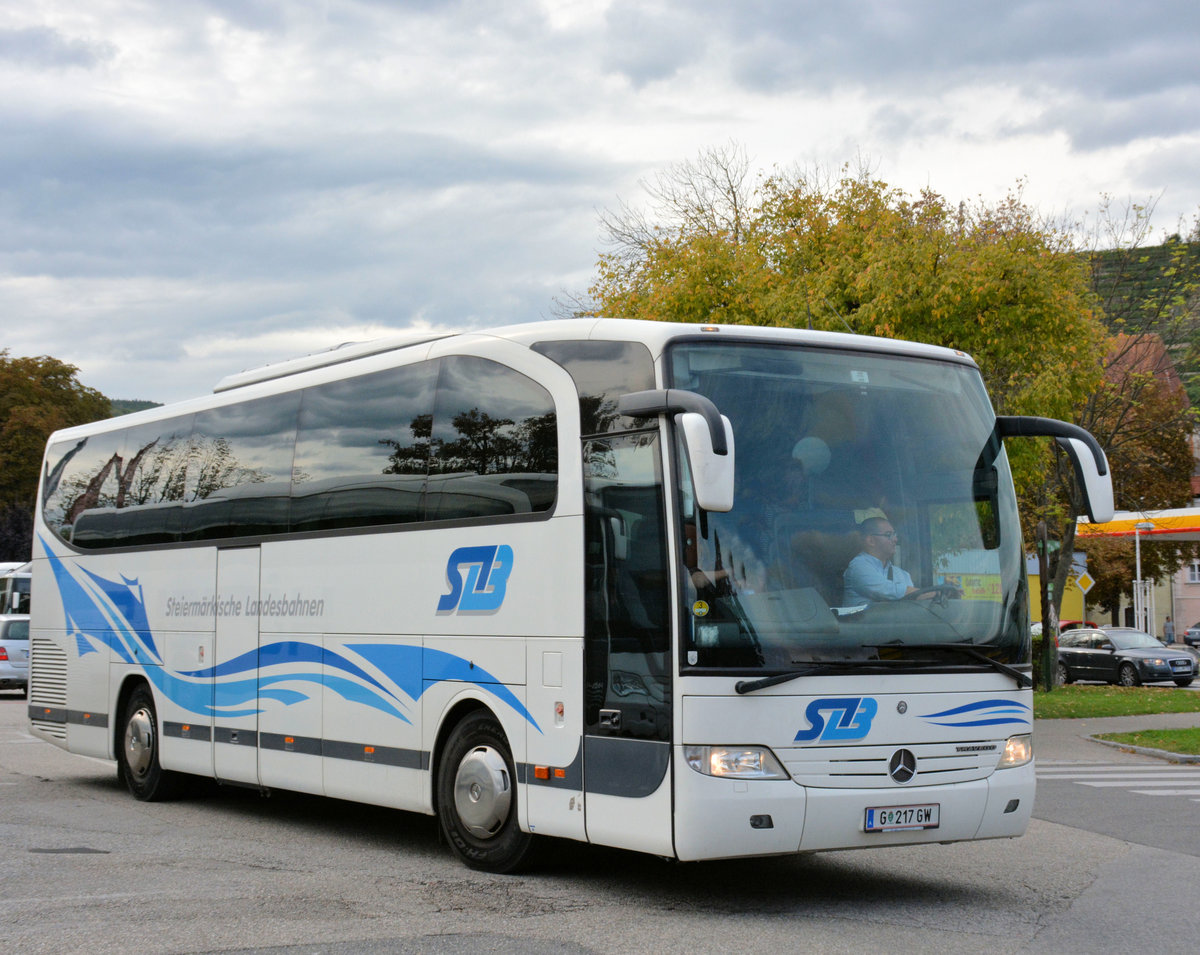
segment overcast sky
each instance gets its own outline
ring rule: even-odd
[[[864,157],[884,180],[911,193],[929,185],[951,199],[1000,199],[1023,179],[1025,200],[1049,216],[1094,214],[1103,194],[1119,203],[1156,201],[1157,234],[1189,226],[1200,207],[1200,8],[1194,0],[985,0],[500,0],[491,3],[420,0],[29,0],[0,8],[0,345],[15,355],[52,355],[78,365],[82,381],[112,397],[168,401],[205,393],[228,372],[414,326],[464,329],[551,318],[554,300],[587,289],[601,244],[597,210],[642,199],[640,181],[705,149],[736,142],[758,168],[837,167]]]

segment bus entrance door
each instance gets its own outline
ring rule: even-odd
[[[257,693],[259,633],[259,616],[257,609],[259,594],[260,551],[258,547],[220,549],[217,560],[217,592],[221,600],[235,606],[239,600],[254,604],[238,607],[243,612],[218,614],[215,627],[213,666],[219,670],[213,682],[214,704],[213,760],[215,777],[223,781],[259,784]],[[236,711],[246,715],[226,715]]]
[[[587,564],[584,653],[585,732],[583,748],[586,830],[590,842],[669,856],[673,855],[670,765],[672,718],[669,593],[664,510],[656,432],[585,441],[587,485],[585,524]]]

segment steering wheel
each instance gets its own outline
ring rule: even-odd
[[[962,590],[953,584],[940,584],[916,589],[900,599],[909,600],[915,600],[930,594],[936,595],[934,599],[939,605],[944,605],[949,598],[962,598]]]

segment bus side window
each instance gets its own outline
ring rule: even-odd
[[[557,463],[557,422],[552,396],[533,380],[497,362],[469,356],[443,358],[432,421],[430,471],[427,495],[427,520],[456,520],[551,510],[556,497]]]
[[[298,531],[411,523],[424,518],[424,491],[430,451],[430,435],[437,362],[423,362],[307,388],[303,396],[292,478],[291,530]]]

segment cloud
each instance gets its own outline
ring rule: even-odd
[[[102,41],[83,40],[65,36],[55,29],[43,26],[32,26],[15,29],[0,29],[0,64],[23,66],[52,70],[75,67],[90,69],[112,58],[117,50],[112,44]]]
[[[1164,195],[1162,214],[1172,223],[1200,200],[1188,160],[1196,145],[1199,6],[1026,0],[991,6],[946,0],[824,2],[760,0],[518,0],[490,5],[434,0],[336,0],[316,5],[273,0],[209,0],[183,5],[42,0],[7,11],[0,39],[0,301],[5,344],[18,354],[52,354],[80,365],[84,382],[120,397],[177,398],[204,391],[231,370],[291,356],[369,329],[400,329],[415,322],[462,329],[546,318],[556,297],[586,289],[600,243],[596,209],[642,199],[638,181],[713,144],[738,141],[764,169],[801,161],[834,169],[862,153],[895,185],[912,191],[928,185],[953,198],[1002,193],[1026,176],[1029,198],[1055,207],[1089,205],[1101,192]]]

